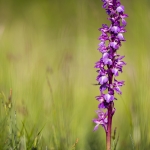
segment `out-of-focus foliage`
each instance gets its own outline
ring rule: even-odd
[[[97,96],[99,91],[98,86],[92,86],[96,81],[96,71],[93,67],[95,62],[101,57],[97,50],[99,31],[101,24],[110,22],[106,18],[107,16],[102,8],[102,2],[97,0],[78,0],[74,1],[62,0],[1,0],[0,5],[0,85],[1,98],[0,113],[0,124],[1,134],[0,149],[19,149],[23,150],[27,149],[64,150],[78,149],[81,150],[103,150],[105,147],[105,134],[102,128],[95,132],[93,132],[94,125],[91,120],[96,116],[95,112],[98,103],[94,97]],[[117,52],[126,56],[125,60],[128,64],[124,67],[124,71],[120,78],[126,81],[123,90],[123,95],[119,96],[115,104],[117,110],[113,119],[113,130],[116,126],[119,139],[117,149],[125,150],[130,149],[148,150],[150,146],[150,134],[149,108],[150,104],[149,81],[150,65],[149,57],[150,53],[149,48],[149,42],[150,30],[149,26],[150,18],[150,4],[148,0],[138,1],[134,0],[130,1],[121,0],[125,8],[125,12],[130,16],[127,20],[127,33],[124,35],[127,41],[122,44],[122,48]],[[10,101],[7,96],[12,88],[11,110],[8,106]]]

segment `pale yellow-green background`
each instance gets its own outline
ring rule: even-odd
[[[96,117],[95,111],[99,103],[93,98],[99,94],[99,87],[91,85],[95,83],[97,74],[93,64],[100,59],[101,55],[97,50],[99,41],[97,39],[101,33],[98,30],[104,22],[109,24],[105,11],[102,7],[102,2],[98,0],[1,0],[0,5],[0,91],[8,96],[11,88],[13,92],[12,98],[14,111],[16,111],[17,117],[17,123],[20,128],[23,120],[29,132],[34,128],[38,131],[44,126],[42,133],[43,150],[46,146],[50,149],[63,150],[71,149],[77,138],[79,139],[75,149],[84,150],[103,150],[105,146],[105,133],[101,126],[98,131],[93,132],[94,124],[91,120]],[[125,85],[122,89],[123,93],[120,97],[117,94],[118,100],[115,102],[116,112],[113,118],[113,130],[116,126],[119,135],[118,150],[136,149],[143,150],[148,150],[150,147],[150,123],[149,119],[150,107],[150,90],[149,86],[150,62],[150,29],[149,25],[150,19],[150,4],[149,0],[138,1],[120,0],[125,7],[125,12],[130,16],[127,19],[127,31],[124,36],[126,40],[122,45],[118,53],[125,56],[125,62],[128,64],[123,68],[123,72],[119,77],[120,80],[125,80]]]

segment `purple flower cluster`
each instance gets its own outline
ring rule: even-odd
[[[127,31],[125,29],[126,23],[125,18],[128,17],[124,12],[124,6],[121,5],[120,0],[102,0],[103,4],[103,7],[106,11],[109,16],[108,21],[109,19],[111,23],[110,27],[105,24],[102,25],[102,28],[100,28],[101,34],[99,38],[100,41],[98,50],[102,53],[102,58],[95,64],[95,68],[97,68],[98,75],[96,79],[98,81],[98,85],[100,85],[100,95],[95,98],[99,101],[98,112],[97,110],[98,118],[93,120],[93,122],[97,124],[96,125],[94,129],[95,130],[97,129],[99,125],[103,126],[106,132],[107,132],[108,119],[108,110],[107,110],[110,105],[114,107],[114,100],[116,100],[114,93],[115,92],[119,94],[122,94],[120,87],[124,85],[124,81],[119,81],[114,78],[119,75],[119,72],[122,72],[122,68],[125,63],[122,59],[125,57],[120,55],[116,53],[121,45],[121,41],[125,41],[123,34],[123,33]],[[115,108],[113,107],[111,116],[112,115],[113,115],[115,111]]]

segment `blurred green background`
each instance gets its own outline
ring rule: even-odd
[[[99,41],[98,38],[101,33],[98,30],[102,24],[109,23],[105,11],[102,7],[102,2],[98,0],[62,0],[1,0],[0,4],[0,79],[1,105],[0,109],[1,123],[1,141],[0,143],[1,149],[17,149],[15,143],[19,143],[18,149],[24,150],[29,149],[56,150],[68,150],[72,149],[81,150],[105,150],[105,134],[103,128],[100,127],[98,131],[93,132],[94,124],[91,120],[96,117],[96,113],[98,102],[93,98],[99,94],[99,87],[94,85],[97,74],[93,64],[100,59],[101,55],[97,50]],[[127,65],[123,68],[124,72],[118,78],[125,81],[125,85],[122,89],[123,93],[121,97],[117,95],[118,99],[115,103],[116,112],[113,118],[113,130],[116,126],[119,137],[119,141],[117,147],[118,150],[136,149],[137,150],[146,150],[150,149],[150,123],[149,119],[150,105],[149,79],[150,69],[150,52],[149,48],[150,30],[149,26],[150,18],[150,0],[139,1],[135,0],[130,1],[124,0],[120,1],[125,7],[125,13],[129,15],[127,19],[127,31],[125,34],[126,42],[123,42],[119,54],[124,55]],[[11,88],[12,90],[12,100],[7,100]],[[8,113],[8,102],[12,102],[12,106]],[[38,138],[38,144],[35,144]],[[16,136],[12,137],[13,133]]]

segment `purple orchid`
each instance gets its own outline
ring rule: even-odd
[[[108,20],[110,20],[111,24],[110,26],[103,24],[101,29],[100,27],[101,34],[99,38],[98,38],[100,41],[98,49],[102,54],[102,58],[97,62],[95,64],[95,68],[97,68],[98,75],[96,79],[98,83],[99,86],[100,84],[100,95],[95,98],[99,101],[99,102],[97,114],[98,114],[98,118],[93,120],[94,123],[96,123],[94,130],[97,130],[100,124],[105,130],[106,134],[111,131],[111,125],[112,117],[115,111],[114,104],[114,100],[116,100],[114,93],[122,94],[120,87],[124,85],[124,81],[117,81],[115,77],[119,76],[119,72],[122,72],[122,67],[127,64],[122,60],[125,56],[121,56],[117,53],[121,45],[121,42],[126,40],[122,34],[126,32],[125,28],[126,24],[125,18],[128,17],[124,12],[124,6],[121,5],[120,0],[102,0],[103,4],[103,7],[106,11],[109,17]],[[106,46],[106,42],[108,43]],[[111,133],[109,133],[110,137]]]

